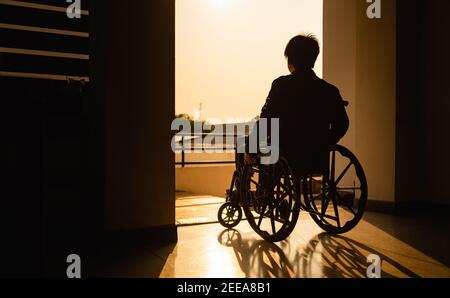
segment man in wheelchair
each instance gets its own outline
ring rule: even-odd
[[[295,227],[300,210],[308,212],[314,221],[326,232],[334,234],[346,233],[356,226],[363,214],[367,200],[367,181],[361,165],[354,154],[346,148],[337,144],[347,131],[349,126],[349,121],[345,108],[347,103],[343,101],[338,89],[315,75],[313,68],[320,51],[317,39],[310,35],[298,35],[290,40],[285,51],[290,75],[280,77],[273,82],[269,95],[261,112],[260,120],[245,141],[245,146],[239,145],[246,153],[255,149],[247,148],[248,144],[252,145],[263,131],[262,140],[258,140],[258,152],[268,152],[267,148],[277,150],[278,162],[270,163],[263,162],[264,155],[244,153],[238,150],[236,165],[230,188],[227,192],[227,201],[219,208],[218,217],[222,226],[232,228],[239,224],[242,217],[241,206],[252,229],[264,239],[273,242],[280,241],[288,237]],[[264,123],[270,124],[275,119],[280,129],[264,128]],[[276,136],[270,135],[279,132]],[[263,139],[268,135],[268,140]]]
[[[315,63],[320,51],[319,43],[313,35],[298,35],[291,39],[284,50],[290,75],[280,77],[273,82],[271,89],[259,118],[271,119],[275,118],[279,119],[280,131],[279,130],[280,151],[287,160],[297,177],[301,177],[306,173],[323,169],[329,150],[329,146],[337,143],[347,132],[349,125],[349,121],[342,98],[339,91],[336,87],[317,77],[313,70]],[[246,154],[245,159],[246,163],[254,161],[254,156]]]

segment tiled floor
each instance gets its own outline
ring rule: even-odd
[[[450,219],[425,217],[395,216],[366,212],[364,218],[354,230],[342,236],[331,236],[321,231],[306,213],[302,213],[294,231],[287,240],[274,244],[263,241],[250,227],[246,221],[242,221],[234,230],[226,230],[217,223],[200,225],[178,226],[178,243],[171,245],[142,247],[124,250],[105,257],[99,265],[97,260],[95,268],[102,268],[94,275],[104,277],[195,277],[365,277],[368,264],[367,259],[368,255],[377,254],[382,260],[382,277],[450,277],[450,259],[447,254],[450,250],[450,238],[448,232],[450,228]],[[195,197],[177,201],[177,216],[184,214],[188,218],[195,217],[202,209],[196,206]],[[204,208],[202,217],[214,217],[219,205],[218,198],[203,198]]]
[[[367,268],[367,255],[376,254],[382,258],[382,277],[450,277],[450,268],[432,257],[364,220],[354,230],[343,236],[331,236],[323,232],[303,213],[293,233],[286,241],[276,244],[264,242],[254,233],[246,222],[242,222],[235,230],[228,231],[216,224],[186,227],[180,227],[178,231],[179,241],[167,259],[159,277],[365,277]],[[448,251],[449,243],[448,234],[441,234],[436,240],[443,250]],[[384,217],[394,225],[402,219],[374,213],[368,217]],[[415,229],[414,225],[410,227],[411,231]],[[417,234],[413,237],[422,237]]]

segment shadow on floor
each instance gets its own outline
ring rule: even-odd
[[[388,267],[400,272],[403,276],[417,278],[419,276],[404,266],[385,255],[361,243],[343,236],[333,236],[326,233],[322,233],[310,240],[307,246],[299,252],[290,246],[290,242],[281,242],[280,246],[264,241],[244,241],[237,230],[225,230],[218,235],[218,243],[233,249],[242,271],[249,277],[278,278],[301,277],[316,277],[319,273],[321,277],[336,278],[366,278],[368,264],[366,256],[373,254],[380,256],[383,261],[383,268]],[[380,277],[384,278],[397,277],[383,270]]]
[[[367,212],[363,215],[365,221],[375,226],[399,240],[406,243],[450,268],[450,256],[448,253],[448,247],[450,247],[450,238],[447,233],[450,229],[450,218],[442,216],[433,216],[416,214],[406,216],[382,214],[382,213]]]
[[[88,237],[86,236],[77,235],[70,241],[63,235],[75,235],[75,233],[61,233],[55,234],[48,238],[44,259],[44,276],[51,278],[67,278],[67,270],[70,264],[66,258],[70,255],[75,254],[79,256],[80,260],[81,278],[121,278],[125,277],[136,278],[154,278],[158,277],[163,268],[168,257],[173,250],[176,244],[173,240],[170,240],[171,235],[169,230],[165,230],[165,234],[157,233],[150,230],[145,230],[144,232],[138,231],[134,233],[129,232],[121,234],[105,234]]]
[[[90,278],[121,278],[125,277],[130,278],[157,278],[162,270],[169,255],[173,250],[176,244],[146,245],[128,247],[124,246],[105,249],[89,256],[85,257],[84,276]]]

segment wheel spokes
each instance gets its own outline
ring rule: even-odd
[[[336,217],[336,221],[339,228],[341,228],[340,216],[339,215],[338,207],[336,203],[336,200],[334,196],[333,195],[331,199],[332,201],[334,210]]]
[[[272,166],[262,167],[256,169],[247,167],[244,171],[245,175],[242,177],[241,182],[244,207],[248,220],[252,228],[265,239],[271,241],[278,241],[285,238],[292,230],[296,223],[297,215],[300,209],[295,203],[295,197],[297,193],[294,182],[294,177],[287,163],[284,159],[280,159],[280,162]]]
[[[367,199],[367,182],[362,168],[358,160],[349,150],[342,146],[336,145],[329,151],[327,165],[321,175],[318,173],[309,174],[304,180],[303,185],[303,195],[306,205],[304,209],[309,212],[314,220],[326,231],[332,233],[344,233],[350,230],[358,223],[362,216]]]
[[[267,207],[267,203],[265,203],[260,215],[260,217],[258,221],[258,226],[260,229],[262,221],[264,217],[265,211]]]
[[[330,173],[330,179],[331,181],[335,181],[335,173],[336,157],[336,151],[334,150],[333,149],[332,154],[331,166]]]
[[[274,216],[273,213],[274,210],[273,205],[269,205],[270,218],[273,235],[274,234],[276,233],[275,222]]]
[[[255,186],[260,187],[262,186],[259,184],[259,183],[252,179],[250,179],[250,182],[254,184]]]
[[[344,205],[345,206],[346,206],[353,215],[355,216],[358,214],[353,210],[352,206],[349,205],[348,202],[345,201],[340,195],[338,191],[336,191],[336,195],[339,199]]]
[[[330,200],[329,196],[324,193],[322,197],[322,210],[321,208],[322,217],[322,219],[324,214],[325,216],[326,211],[328,208]]]
[[[336,185],[340,184],[339,183],[342,179],[353,164],[354,163],[350,162],[340,175],[338,178],[337,180],[336,178],[335,185]]]
[[[360,187],[336,187],[337,190],[362,190],[362,188]]]

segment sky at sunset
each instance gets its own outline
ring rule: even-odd
[[[176,0],[176,114],[185,113],[194,116],[201,102],[203,119],[215,118],[211,122],[225,121],[230,118],[236,121],[249,119],[258,115],[264,103],[273,80],[288,73],[284,56],[284,48],[290,38],[299,33],[314,33],[322,44],[322,0]],[[322,71],[322,56],[320,55],[315,68],[316,73],[321,77]]]

